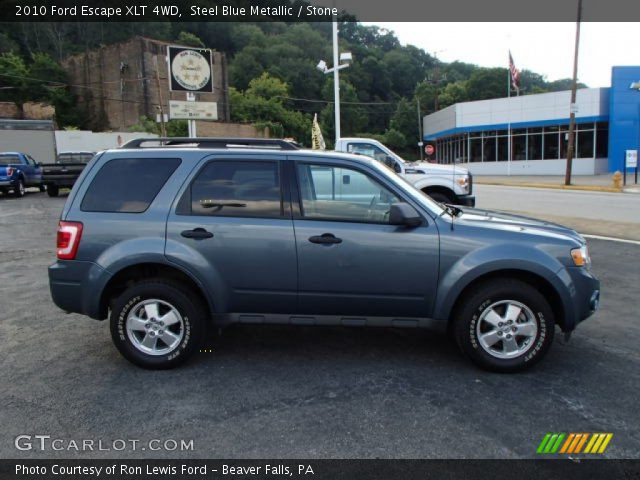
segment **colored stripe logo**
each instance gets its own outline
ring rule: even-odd
[[[537,454],[600,454],[604,453],[614,435],[610,433],[547,433],[542,440],[537,449]]]

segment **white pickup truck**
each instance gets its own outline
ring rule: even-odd
[[[335,151],[359,154],[368,156],[383,163],[410,182],[417,188],[439,202],[474,207],[475,203],[475,198],[472,194],[473,185],[472,176],[467,169],[457,166],[437,164],[425,162],[407,162],[377,140],[366,138],[341,138],[336,142]]]

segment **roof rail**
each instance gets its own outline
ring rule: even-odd
[[[163,138],[154,137],[156,138],[140,138],[131,140],[120,147],[124,149],[144,148],[144,143],[153,143],[158,144],[146,148],[187,145],[199,148],[231,148],[235,147],[256,148],[261,148],[285,150],[297,150],[302,148],[294,142],[281,139],[253,138],[231,138],[201,137],[193,138],[185,137]]]

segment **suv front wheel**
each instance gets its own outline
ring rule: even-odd
[[[455,339],[462,352],[482,368],[499,372],[516,372],[530,367],[542,359],[549,349],[554,337],[554,321],[553,312],[545,297],[529,284],[515,279],[500,279],[484,283],[470,291],[454,315],[453,324]]]
[[[172,368],[184,362],[197,351],[205,335],[206,317],[206,309],[194,295],[173,283],[160,279],[155,279],[137,283],[126,290],[114,300],[111,306],[110,328],[113,342],[122,355],[133,363],[144,368],[155,369],[163,369]]]

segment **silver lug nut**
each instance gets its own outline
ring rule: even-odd
[[[512,335],[511,334],[507,334],[506,337],[507,339],[511,339],[512,337]]]
[[[503,334],[503,332],[502,331],[498,331],[497,334],[498,336],[502,336]]]
[[[153,331],[149,332],[149,335],[153,337],[154,335],[155,337],[155,333],[156,332]]]
[[[150,323],[146,323],[148,324],[145,324],[145,328],[148,329],[151,327]]]

